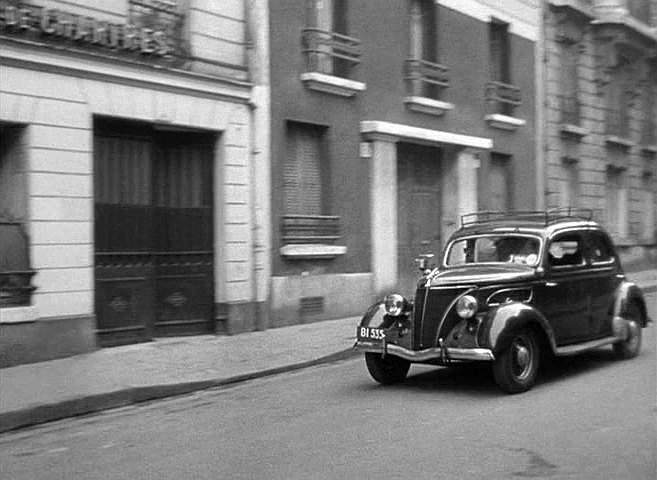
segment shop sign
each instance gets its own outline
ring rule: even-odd
[[[147,28],[131,24],[117,24],[57,9],[48,8],[7,0],[0,0],[0,33],[28,36],[36,34],[45,39],[73,41],[77,46],[101,47],[120,52],[133,52],[160,57],[170,57],[176,52],[176,39],[171,35],[177,25],[171,25],[165,29]],[[168,13],[179,22],[182,17],[178,14],[172,15]]]

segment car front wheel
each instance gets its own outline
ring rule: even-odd
[[[621,341],[613,345],[614,352],[619,359],[629,359],[637,356],[640,350],[642,341],[642,330],[639,322],[641,318],[641,313],[639,307],[633,302],[629,307],[626,317],[625,334],[625,338]]]
[[[508,393],[519,393],[527,391],[534,385],[538,370],[540,354],[538,343],[535,333],[530,330],[522,330],[514,335],[509,346],[500,353],[493,363],[493,373],[496,382],[502,390]]]
[[[387,385],[398,383],[404,380],[410,368],[410,362],[401,358],[391,355],[382,356],[380,353],[366,352],[365,357],[367,368],[373,379],[382,384]]]

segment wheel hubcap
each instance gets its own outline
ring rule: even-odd
[[[529,351],[526,347],[522,346],[518,346],[516,351],[516,355],[517,361],[518,366],[524,369],[529,363]]]
[[[520,337],[514,341],[513,348],[513,371],[517,378],[522,379],[526,378],[530,374],[533,364],[531,347],[524,337]]]
[[[626,328],[627,335],[626,340],[627,344],[630,349],[634,349],[638,342],[638,325],[636,321],[632,320],[628,322]]]

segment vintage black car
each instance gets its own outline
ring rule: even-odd
[[[483,361],[491,362],[495,382],[507,393],[525,392],[534,385],[541,358],[548,356],[567,356],[611,344],[618,358],[633,358],[641,351],[642,328],[651,322],[640,287],[627,280],[610,237],[593,221],[590,210],[566,208],[538,212],[481,212],[463,216],[461,228],[450,237],[436,267],[428,266],[428,255],[419,260],[421,273],[413,300],[394,293],[369,308],[357,328],[356,350],[364,351],[367,368],[374,379],[383,384],[397,383],[405,378],[412,363],[448,365],[454,362]]]

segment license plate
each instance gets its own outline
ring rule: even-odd
[[[385,337],[385,330],[379,328],[361,327],[357,327],[357,338],[360,340],[377,340],[382,341]]]

